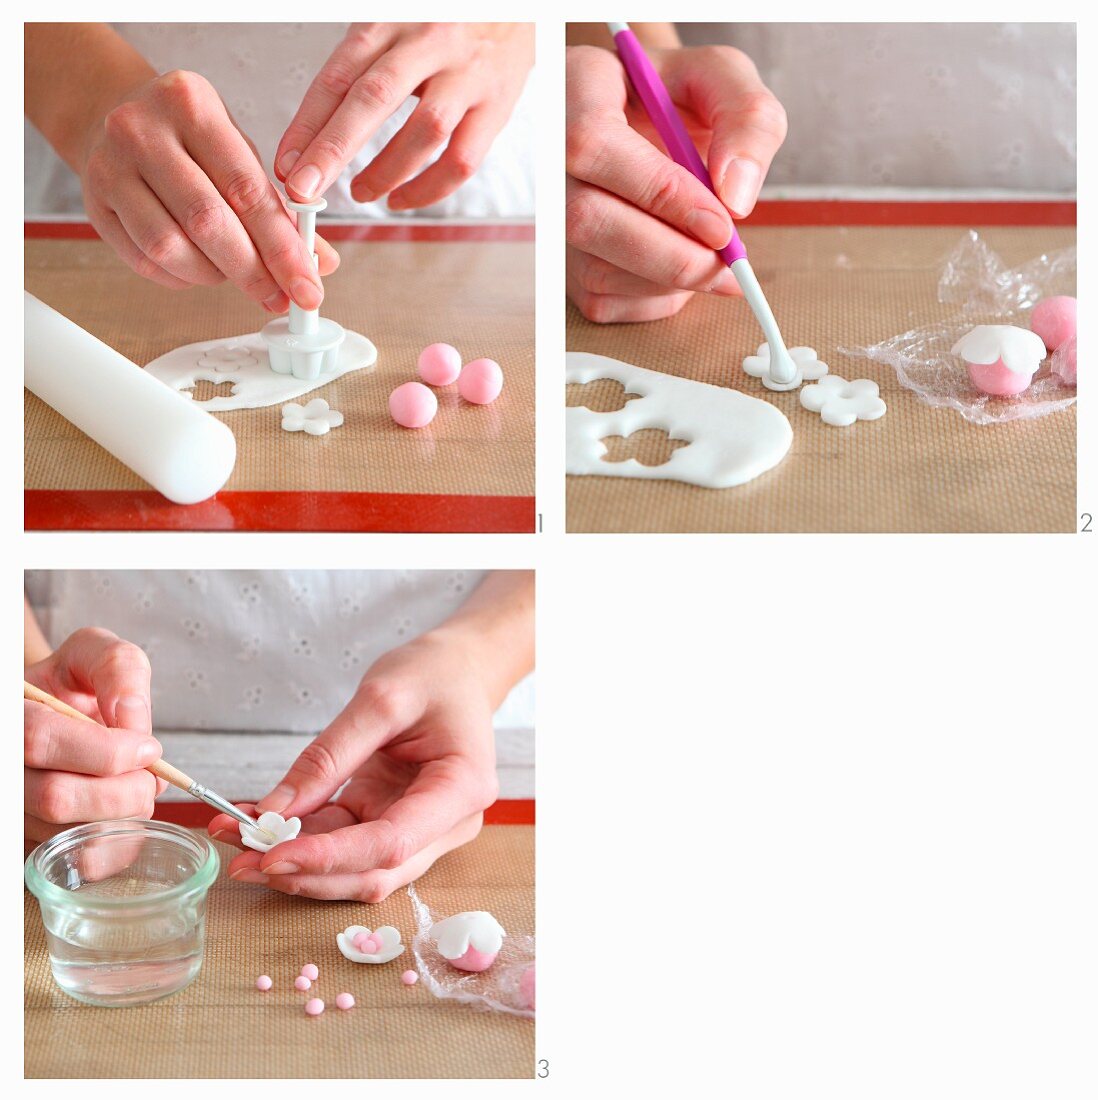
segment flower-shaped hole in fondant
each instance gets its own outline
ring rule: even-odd
[[[859,420],[875,420],[884,415],[887,407],[880,397],[878,384],[868,379],[859,379],[849,382],[839,376],[828,375],[815,384],[803,388],[800,395],[801,405],[811,411],[819,413],[823,421],[833,426],[848,426]]]
[[[257,819],[259,830],[244,824],[240,825],[241,840],[245,845],[257,851],[266,852],[276,845],[296,838],[301,828],[301,820],[295,816],[285,820],[279,813],[268,811],[261,814]]]
[[[304,431],[308,434],[316,436],[328,433],[330,429],[340,426],[344,421],[343,413],[331,409],[327,401],[317,397],[304,406],[296,403],[288,403],[282,407],[282,428],[289,432]]]
[[[818,359],[815,349],[803,346],[788,348],[789,354],[801,372],[803,380],[810,381],[821,378],[828,373],[828,365]],[[770,359],[770,351],[769,344],[765,342],[759,346],[755,355],[746,357],[743,362],[743,370],[751,377],[761,378],[769,373]]]
[[[256,358],[246,347],[231,344],[211,348],[204,352],[198,361],[198,366],[215,370],[221,372],[228,372],[257,362]]]
[[[382,964],[391,961],[403,953],[405,948],[401,943],[400,931],[391,926],[383,926],[372,932],[364,926],[350,926],[337,935],[337,944],[344,957],[353,962],[360,963]],[[359,936],[372,937],[379,942],[379,949],[375,952],[363,952],[354,945]]]

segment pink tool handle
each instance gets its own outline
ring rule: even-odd
[[[627,28],[614,34],[615,45],[622,63],[649,117],[664,143],[671,158],[688,170],[712,192],[717,193],[707,169],[687,132],[684,124],[663,83],[633,32]],[[733,223],[731,241],[717,252],[728,265],[747,256],[746,250]]]

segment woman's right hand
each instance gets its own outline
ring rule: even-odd
[[[287,311],[290,299],[305,310],[318,308],[324,296],[320,276],[332,272],[339,263],[334,249],[317,237],[318,271],[279,192],[267,176],[255,148],[235,124],[215,88],[194,72],[172,71],[135,88],[91,125],[76,161],[81,176],[86,212],[98,232],[136,273],[167,287],[214,285],[227,279],[273,314]]]
[[[105,630],[87,627],[74,633],[51,655],[25,669],[24,679],[99,722],[100,726],[62,715],[41,703],[24,700],[24,805],[25,839],[38,843],[75,823],[116,818],[151,818],[154,798],[166,785],[145,768],[161,758],[161,744],[151,736],[151,669],[144,651]]]
[[[717,195],[671,159],[630,90],[622,64],[611,51],[586,44],[567,49],[566,188],[567,292],[587,319],[601,323],[655,320],[675,314],[697,290],[728,296],[740,294],[736,278],[715,252],[730,242],[733,219],[750,214],[771,161],[786,135],[785,113],[746,55],[731,47],[656,49],[649,53],[709,170]]]

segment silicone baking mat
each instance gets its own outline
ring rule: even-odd
[[[379,494],[458,498],[532,498],[534,483],[534,375],[533,242],[527,239],[462,239],[338,241],[342,265],[327,281],[323,313],[370,338],[380,350],[375,371],[352,373],[315,392],[345,414],[345,425],[321,438],[283,432],[278,406],[217,414],[232,428],[238,443],[238,464],[223,493]],[[229,285],[173,293],[135,276],[98,240],[27,240],[26,289],[137,363],[144,364],[178,345],[258,330],[267,316]],[[25,395],[25,488],[32,492],[145,491],[149,486],[28,391]],[[459,347],[467,361],[483,355],[500,361],[505,373],[505,391],[494,404],[477,408],[461,401],[454,386],[438,391],[440,410],[430,428],[414,432],[398,427],[387,414],[387,395],[399,384],[416,378],[416,357],[424,345],[441,340]],[[200,397],[214,390],[200,382]]]
[[[954,411],[926,406],[883,365],[838,354],[837,347],[869,344],[957,311],[937,303],[936,290],[941,263],[965,230],[958,227],[818,226],[746,226],[743,235],[788,344],[813,346],[835,375],[877,380],[889,410],[883,419],[842,429],[831,427],[800,406],[797,392],[773,394],[743,374],[741,363],[763,340],[744,301],[698,295],[674,318],[650,324],[600,326],[588,322],[568,304],[567,349],[611,356],[639,366],[738,389],[772,402],[789,417],[795,436],[791,452],[779,466],[746,485],[728,490],[709,490],[671,481],[626,480],[593,476],[568,478],[567,525],[571,532],[1022,532],[1073,531],[1076,523],[1076,426],[1074,409],[1036,420],[982,427],[970,424]],[[1010,266],[1075,242],[1072,228],[976,227]],[[612,457],[656,460],[668,453],[666,437],[649,432],[646,437],[611,445]],[[622,389],[605,381],[567,388],[569,403],[595,402],[599,409],[620,407]]]
[[[205,965],[193,984],[178,994],[144,1007],[107,1009],[80,1004],[61,993],[52,982],[37,901],[26,891],[25,1074],[32,1078],[530,1078],[535,1066],[533,1021],[434,998],[422,983],[405,988],[399,976],[410,965],[411,949],[389,964],[376,966],[352,964],[339,953],[334,936],[350,924],[394,925],[408,944],[416,927],[412,907],[404,889],[376,906],[295,898],[228,880],[224,865],[236,850],[218,845],[224,866],[209,895]],[[438,916],[482,908],[491,911],[508,931],[534,932],[534,827],[519,825],[486,826],[476,840],[442,858],[416,883],[420,898]],[[308,995],[293,990],[292,981],[307,960],[317,963],[321,976]],[[317,1018],[305,1017],[302,1005],[313,994],[326,1000],[327,1010]],[[337,992],[353,992],[357,1006],[345,1012],[334,1006]],[[262,994],[253,985],[260,973],[271,975],[275,988]]]

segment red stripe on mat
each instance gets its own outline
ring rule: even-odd
[[[486,222],[482,224],[455,225],[407,224],[378,224],[374,223],[321,225],[321,236],[330,241],[363,240],[429,242],[475,242],[486,241],[529,242],[535,240],[535,228],[533,224],[501,223]],[[99,235],[91,224],[86,222],[25,222],[24,239],[43,240],[96,240]]]
[[[1076,226],[1076,203],[1072,201],[933,201],[909,202],[834,200],[764,200],[759,202],[750,217],[743,222],[745,226],[987,226],[1013,227],[1034,226]]]
[[[190,828],[205,828],[217,812],[203,803],[190,802],[160,802],[156,804],[155,820],[165,821]],[[499,800],[484,811],[484,821],[485,825],[535,825],[535,800]],[[247,803],[248,798],[239,800]]]
[[[24,526],[25,530],[170,531],[278,531],[426,533],[532,533],[535,527],[535,502],[534,497],[334,492],[223,492],[198,505],[176,506],[154,491],[62,490],[26,490],[24,494]]]

